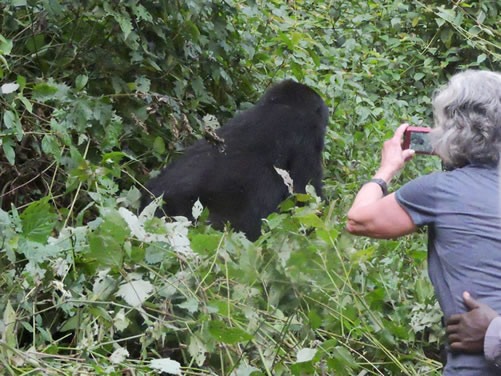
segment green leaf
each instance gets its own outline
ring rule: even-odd
[[[14,132],[18,141],[22,139],[24,133],[22,127],[18,114],[14,111],[8,110],[4,112],[3,119],[4,124],[7,129],[12,129]]]
[[[233,344],[238,343],[250,341],[254,337],[243,330],[239,328],[232,327],[228,327],[225,323],[221,321],[216,321],[214,320],[209,322],[209,332],[217,341],[229,344]]]
[[[49,203],[49,197],[45,197],[40,200],[32,203],[22,212],[20,216],[22,223],[23,233],[28,240],[40,243],[45,243],[56,224],[57,216],[53,211],[52,207]]]
[[[192,314],[198,311],[199,309],[199,304],[197,299],[191,298],[189,300],[188,298],[185,302],[178,304],[178,308],[179,307],[186,310],[190,313]]]
[[[78,75],[75,80],[75,86],[78,91],[82,90],[86,85],[88,81],[88,76],[86,75]]]
[[[37,84],[33,87],[33,98],[36,100],[45,101],[53,99],[62,99],[67,98],[69,88],[66,84],[62,84],[54,82],[54,80],[50,79],[46,82],[42,82]]]
[[[191,82],[191,86],[197,97],[202,97],[206,95],[206,90],[203,81],[200,77],[195,77]]]
[[[129,236],[130,232],[126,222],[122,218],[119,213],[113,210],[114,211],[108,211],[103,217],[103,221],[96,230],[89,235],[89,240],[90,250],[89,255],[99,266],[111,266],[116,267],[121,266],[124,254],[123,246],[125,239]]]
[[[94,282],[92,291],[92,295],[90,295],[90,299],[94,301],[100,301],[107,300],[110,295],[116,290],[117,283],[112,277],[105,272],[99,272],[98,276]]]
[[[446,9],[442,7],[442,8],[439,9],[438,14],[442,19],[450,23],[454,23],[456,18],[456,14],[454,10],[452,9]]]
[[[13,44],[12,40],[8,39],[7,39],[2,35],[0,33],[0,55],[9,55],[11,52],[13,45]]]
[[[12,6],[17,7],[22,7],[27,6],[27,0],[12,0],[11,3]]]
[[[150,90],[151,81],[147,78],[143,76],[136,78],[135,83],[135,87],[137,91],[146,93],[147,92]]]
[[[123,159],[129,156],[123,152],[119,152],[117,151],[115,152],[111,152],[103,154],[101,161],[104,164],[108,165],[113,164],[117,164]]]
[[[25,45],[28,50],[32,53],[39,53],[42,48],[45,44],[45,34],[41,33],[36,35],[35,35],[27,39]]]
[[[309,213],[307,212],[301,213],[302,212],[298,213],[297,217],[300,221],[304,225],[316,228],[323,228],[326,226],[325,225],[321,219],[315,214],[317,213]]]
[[[395,17],[391,19],[391,26],[394,28],[399,28],[400,26],[402,21],[400,17]]]
[[[312,329],[316,329],[320,328],[323,322],[323,318],[315,311],[314,310],[310,310],[308,313],[309,325],[310,325]]]
[[[328,367],[331,371],[336,372],[332,374],[351,374],[350,369],[355,369],[359,367],[355,360],[349,351],[345,348],[341,346],[337,346],[331,350],[333,356],[327,361]]]
[[[58,141],[56,137],[50,134],[47,134],[43,136],[42,143],[42,151],[47,154],[52,156],[58,161],[60,160],[61,152],[61,146]]]
[[[81,318],[79,314],[68,319],[59,330],[62,332],[73,331],[79,328],[80,328],[81,322]]]
[[[154,290],[154,286],[148,281],[140,279],[135,279],[127,282],[121,285],[120,286],[116,294],[116,295],[121,297],[130,305],[134,307],[140,307],[152,294]]]
[[[160,247],[156,245],[149,245],[146,249],[144,258],[147,263],[150,264],[156,264],[160,263],[165,259],[166,255],[166,251]]]
[[[485,12],[481,10],[478,14],[476,22],[478,23],[476,24],[483,24],[486,19],[486,16]]]
[[[153,151],[157,154],[162,155],[166,152],[166,148],[165,143],[162,137],[157,136],[154,140],[153,145]]]
[[[203,342],[196,335],[192,335],[190,341],[188,348],[189,353],[199,367],[203,365],[206,359],[206,355],[205,355],[208,351],[208,350]]]
[[[12,111],[8,110],[4,112],[3,118],[3,122],[5,126],[7,129],[11,129],[15,127],[16,116]]]
[[[60,16],[65,10],[63,3],[57,0],[45,0],[43,4],[44,4],[44,10],[48,13],[51,18],[54,17],[54,18]],[[17,0],[20,1],[26,1],[24,0]]]
[[[307,362],[301,362],[293,364],[290,367],[292,374],[292,375],[296,376],[311,375],[315,374],[315,371],[313,365],[311,361]]]
[[[2,141],[2,148],[5,155],[10,165],[14,166],[15,164],[15,152],[11,139],[5,137]]]
[[[425,76],[425,74],[421,72],[417,72],[419,73],[416,73],[413,77],[415,81],[421,81]]]
[[[127,13],[114,11],[111,7],[111,6],[106,3],[105,2],[104,8],[108,13],[112,15],[112,16],[119,25],[122,31],[124,39],[128,39],[127,38],[132,31],[133,30],[133,26],[130,17]]]
[[[51,97],[55,95],[58,91],[57,87],[50,85],[47,83],[43,82],[43,83],[36,84],[33,88],[33,94],[34,98],[38,98],[39,99],[47,97]]]
[[[2,335],[2,339],[9,347],[13,348],[17,348],[17,344],[16,325],[17,317],[16,313],[11,304],[10,300],[7,300],[7,304],[3,313],[3,321],[4,329]]]
[[[23,95],[19,95],[18,97],[19,99],[23,104],[28,112],[33,113],[33,106],[31,102],[25,97]]]
[[[145,7],[139,4],[138,4],[134,6],[133,7],[134,15],[140,20],[146,21],[148,22],[152,22],[153,18],[152,16]]]
[[[223,299],[215,301],[210,301],[208,304],[208,308],[209,312],[215,313],[219,313],[222,316],[227,316],[231,313],[229,313],[230,310],[228,306],[228,301]]]
[[[487,55],[485,54],[480,54],[477,58],[477,64],[481,64],[483,62],[487,59]]]
[[[203,254],[208,252],[210,254],[217,249],[221,241],[221,235],[217,234],[197,234],[191,238],[190,243],[192,248],[195,252]]]

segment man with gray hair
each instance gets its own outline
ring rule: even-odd
[[[393,238],[414,232],[421,226],[428,226],[428,272],[446,321],[467,310],[461,297],[463,291],[469,291],[481,302],[491,307],[497,315],[501,313],[501,210],[500,205],[501,101],[501,74],[496,72],[469,70],[454,75],[445,87],[439,90],[433,98],[434,130],[429,134],[434,153],[441,158],[448,171],[437,172],[412,180],[393,193],[386,195],[387,185],[414,155],[413,150],[402,150],[402,137],[408,125],[404,124],[397,129],[393,137],[384,143],[380,167],[369,182],[361,187],[347,215],[347,229],[350,233],[377,238]],[[484,358],[483,354],[447,348],[447,362],[442,373],[447,376],[498,376],[501,372]]]

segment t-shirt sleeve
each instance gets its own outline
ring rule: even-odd
[[[489,326],[485,335],[484,344],[484,353],[487,360],[495,364],[497,368],[501,368],[501,315],[492,320]]]
[[[401,188],[396,191],[396,198],[401,207],[408,213],[415,225],[419,226],[428,225],[435,221],[437,209],[436,207],[437,186],[437,181],[440,175],[434,172],[433,174],[422,176],[405,184]]]

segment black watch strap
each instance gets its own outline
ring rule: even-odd
[[[367,183],[375,183],[379,185],[382,191],[384,197],[385,196],[388,194],[388,188],[387,183],[382,179],[378,178],[374,178],[368,181],[370,182]]]

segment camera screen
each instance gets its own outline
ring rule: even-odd
[[[418,152],[431,153],[432,149],[432,147],[429,140],[429,133],[412,132],[410,136],[410,148]]]

